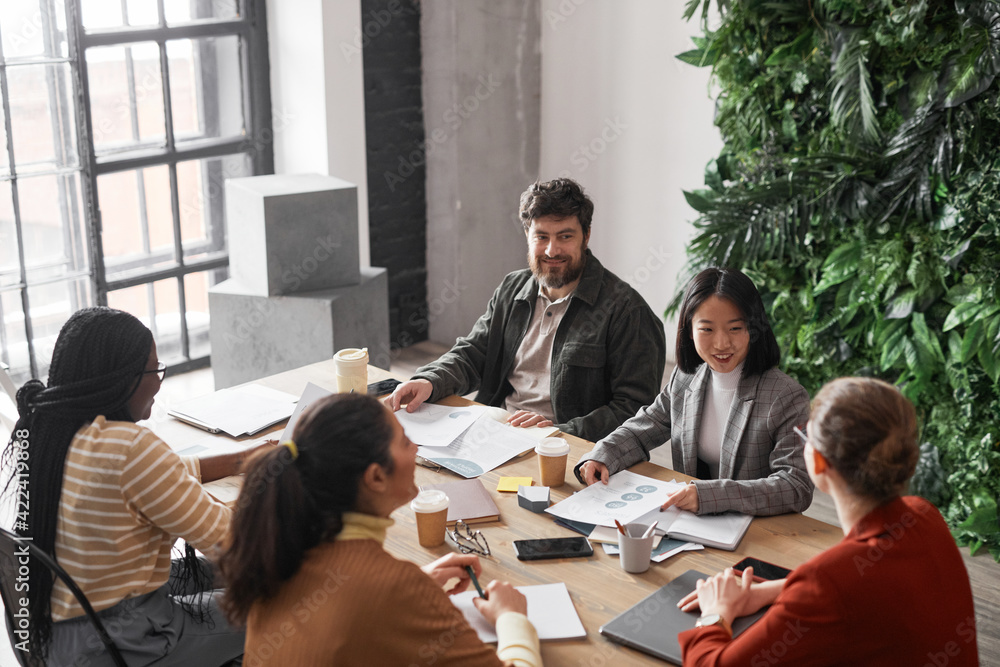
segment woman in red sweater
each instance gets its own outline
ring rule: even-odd
[[[912,404],[892,385],[870,378],[841,378],[825,385],[813,401],[805,449],[808,472],[818,488],[832,496],[846,537],[842,542],[800,566],[785,580],[751,584],[752,568],[738,578],[730,569],[698,583],[697,590],[680,603],[685,610],[701,608],[699,626],[679,636],[686,665],[734,665],[755,667],[769,665],[896,665],[965,667],[978,665],[975,619],[970,583],[960,554],[940,513],[920,497],[901,496],[918,460],[916,415]],[[771,605],[765,616],[738,637],[732,638],[728,621]]]

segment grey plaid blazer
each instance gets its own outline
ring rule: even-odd
[[[699,514],[733,511],[761,516],[803,511],[811,504],[814,486],[806,470],[802,444],[792,427],[805,424],[809,415],[809,396],[802,386],[779,370],[771,369],[762,374],[741,378],[724,432],[720,465],[720,480],[697,480]],[[667,386],[651,405],[641,408],[636,415],[599,442],[574,468],[579,480],[579,466],[588,459],[604,463],[612,474],[649,458],[649,450],[671,441],[674,468],[688,475],[696,475],[698,442],[702,408],[711,370],[704,363],[693,375],[675,369]]]

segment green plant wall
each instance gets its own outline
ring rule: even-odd
[[[782,367],[813,393],[826,381],[844,375],[873,375],[895,382],[916,405],[922,422],[922,457],[911,490],[932,500],[941,509],[960,544],[987,548],[1000,561],[997,503],[1000,486],[1000,120],[1000,3],[924,0],[688,0],[685,19],[699,18],[702,35],[694,38],[695,48],[677,57],[691,65],[712,68],[717,124],[726,146],[706,168],[704,190],[684,193],[698,216],[687,271],[718,264],[743,268],[759,285],[784,354]]]

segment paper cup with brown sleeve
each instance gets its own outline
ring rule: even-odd
[[[567,441],[561,438],[545,438],[539,442],[535,449],[539,464],[539,470],[542,486],[553,487],[558,487],[564,484],[568,457],[570,447]]]
[[[337,352],[334,357],[338,393],[352,393],[367,394],[367,375],[368,355],[367,348],[346,348]]]
[[[415,514],[418,533],[418,541],[421,546],[426,548],[437,547],[444,543],[449,501],[448,495],[439,489],[422,490],[409,505]]]

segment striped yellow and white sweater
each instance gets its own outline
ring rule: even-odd
[[[211,498],[201,486],[198,459],[180,457],[151,431],[134,423],[110,421],[100,417],[76,433],[67,454],[58,515],[55,549],[57,559],[77,583],[97,611],[108,608],[122,600],[152,592],[167,582],[170,572],[171,546],[180,537],[198,549],[209,550],[222,541],[230,528],[231,510]],[[55,583],[52,596],[52,619],[57,622],[83,614],[71,592],[60,582]]]

